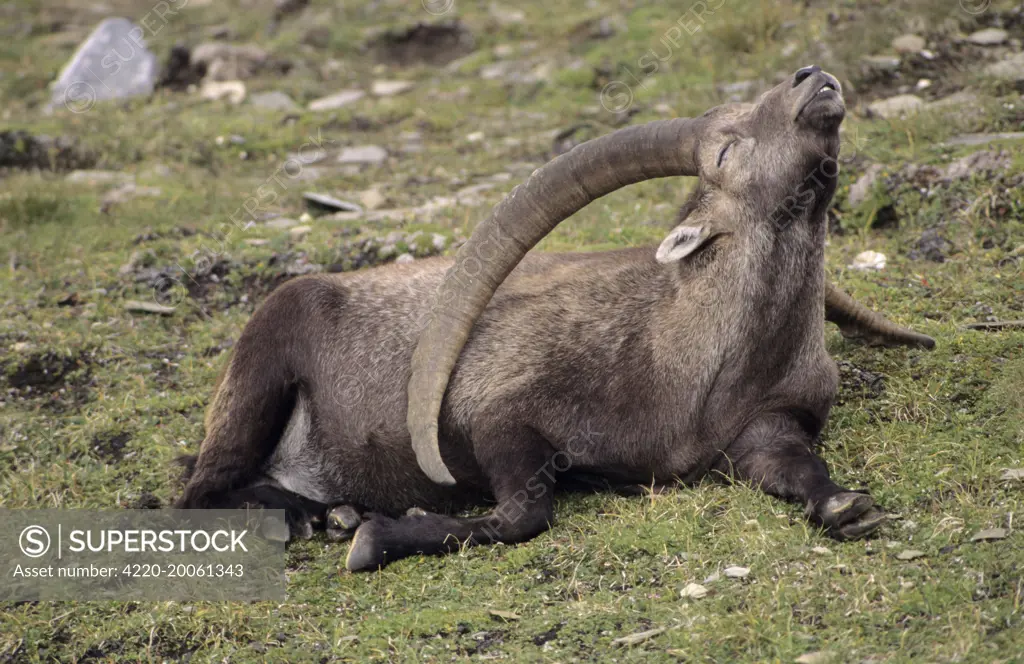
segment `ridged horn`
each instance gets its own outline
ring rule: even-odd
[[[437,421],[452,370],[473,326],[500,285],[531,249],[561,222],[596,199],[630,184],[661,177],[697,175],[697,144],[706,121],[700,118],[659,121],[619,130],[575,147],[537,170],[524,183],[514,188],[476,229],[460,251],[434,296],[430,319],[420,337],[412,359],[412,372],[408,387],[408,408],[407,423],[420,468],[436,483],[449,485],[456,483],[440,456]]]
[[[935,339],[895,324],[880,314],[867,308],[827,281],[825,297],[825,318],[838,325],[844,337],[864,340],[871,345],[896,345],[917,346],[929,349],[935,348]]]

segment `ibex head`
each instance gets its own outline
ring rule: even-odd
[[[408,423],[419,465],[434,482],[453,484],[454,480],[441,460],[437,436],[440,407],[451,372],[473,326],[497,288],[528,251],[562,221],[595,199],[629,184],[657,177],[700,176],[693,214],[669,234],[658,249],[657,260],[669,264],[685,258],[718,234],[739,231],[742,224],[772,224],[771,215],[795,193],[799,193],[797,213],[804,218],[815,217],[828,203],[834,189],[836,172],[824,173],[816,191],[803,184],[826,159],[834,161],[839,149],[838,128],[846,112],[838,80],[816,67],[803,68],[751,104],[734,104],[717,107],[697,118],[660,121],[624,129],[580,145],[534,172],[526,183],[515,188],[475,230],[469,241],[461,248],[434,301],[433,316],[422,333],[414,355],[409,390]]]

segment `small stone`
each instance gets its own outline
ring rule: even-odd
[[[870,69],[874,69],[882,71],[895,71],[900,67],[901,61],[899,57],[883,55],[874,55],[872,56],[865,56],[860,60]]]
[[[729,578],[740,578],[738,579],[746,578],[750,573],[750,568],[739,566],[731,566],[723,569],[723,574]]]
[[[814,651],[816,652],[805,653],[794,660],[795,664],[825,664],[833,659],[832,653],[821,651]]]
[[[285,93],[278,91],[267,91],[253,94],[250,98],[250,103],[255,107],[267,110],[278,111],[295,111],[300,110],[298,106],[290,96]]]
[[[401,264],[411,263],[415,260],[413,256],[409,253],[403,253],[396,258],[394,262]]]
[[[992,528],[979,531],[971,537],[971,542],[975,542],[1001,540],[1006,538],[1008,533],[1005,528]]]
[[[924,104],[924,100],[915,95],[908,94],[904,94],[885,99],[874,102],[867,107],[870,112],[883,118],[890,119],[918,112]]]
[[[250,246],[258,247],[265,246],[269,244],[269,240],[261,238],[247,238],[244,242]]]
[[[374,96],[392,96],[404,93],[410,90],[414,87],[414,83],[409,81],[393,80],[377,80],[372,83],[371,91]]]
[[[337,158],[338,162],[344,164],[379,164],[386,160],[388,155],[387,151],[380,147],[375,145],[365,145],[345,148]]]
[[[1020,468],[1018,469],[1008,469],[1004,471],[1000,478],[1003,481],[1024,481],[1024,468]]]
[[[868,168],[850,187],[848,195],[848,202],[851,207],[856,207],[866,200],[878,178],[885,168],[880,164],[872,164]]]
[[[1024,81],[1024,53],[1018,53],[999,62],[992,63],[985,67],[983,71],[989,76],[1013,82]]]
[[[134,178],[131,174],[114,171],[94,170],[76,170],[69,174],[66,178],[69,183],[96,185],[127,184],[134,182]]]
[[[869,250],[860,253],[854,258],[853,262],[849,267],[853,269],[864,270],[881,270],[885,268],[886,262],[886,256],[879,252]]]
[[[924,49],[926,43],[924,38],[918,35],[912,34],[904,34],[894,39],[891,44],[894,50],[900,53],[916,53]]]
[[[127,300],[124,304],[125,310],[133,312],[150,313],[162,315],[172,315],[175,311],[174,307],[167,306],[152,302],[148,302],[132,300]]]
[[[521,23],[525,21],[525,12],[518,9],[512,9],[502,4],[492,3],[489,8],[491,16],[501,25],[508,25]]]
[[[360,193],[360,201],[365,208],[369,210],[374,210],[382,206],[386,201],[385,197],[381,194],[379,190],[375,188],[371,188]]]
[[[303,192],[303,198],[309,206],[320,210],[324,210],[334,212],[338,211],[357,212],[361,212],[362,208],[360,206],[350,202],[327,195],[314,192]]]
[[[926,555],[923,551],[917,550],[907,549],[899,553],[896,557],[898,560],[907,561],[913,560],[922,557]]]
[[[278,217],[264,222],[264,225],[269,228],[280,230],[284,230],[296,226],[299,222],[294,219],[283,217]]]
[[[821,546],[816,546],[812,548],[812,552],[821,555],[831,555],[831,550],[825,547]]]
[[[479,142],[483,140],[485,136],[483,132],[479,131],[468,134],[466,137],[466,140],[471,143]]]
[[[325,111],[338,109],[362,99],[365,95],[364,91],[357,89],[347,89],[326,97],[320,98],[310,103],[308,107],[310,111]]]
[[[922,78],[923,79],[919,79],[915,86],[915,90],[920,91],[924,90],[932,86],[932,82],[930,79],[926,79]]]
[[[443,251],[447,245],[447,239],[445,236],[435,233],[432,236],[432,245],[435,250],[439,252]]]
[[[304,212],[299,216],[299,221],[304,224],[307,224],[313,220],[313,217],[308,212]]]
[[[690,583],[682,589],[680,593],[681,597],[685,598],[700,599],[705,597],[709,592],[705,586],[695,583]]]
[[[614,639],[612,642],[613,645],[624,646],[628,647],[642,643],[664,632],[666,628],[658,628],[649,630]]]
[[[200,97],[205,100],[215,101],[226,98],[230,103],[236,105],[241,103],[246,98],[246,87],[241,81],[237,80],[231,81],[204,81],[201,86],[200,91]]]
[[[304,226],[296,226],[290,229],[289,233],[292,239],[296,240],[300,240],[303,238],[313,230],[311,226]]]
[[[967,41],[974,44],[985,46],[998,45],[1002,44],[1008,40],[1009,36],[1008,31],[997,28],[988,28],[974,32],[967,37]]]

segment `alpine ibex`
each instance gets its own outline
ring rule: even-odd
[[[816,67],[807,67],[751,103],[719,106],[697,118],[662,121],[625,129],[579,146],[543,167],[506,197],[451,260],[433,259],[348,274],[308,276],[283,284],[256,311],[239,340],[207,414],[206,435],[179,507],[234,507],[253,503],[287,510],[294,534],[308,534],[324,514],[337,537],[353,536],[347,568],[366,571],[415,553],[441,553],[468,544],[523,542],[550,527],[555,481],[597,476],[622,484],[693,482],[712,473],[752,482],[770,494],[803,502],[810,520],[838,539],[863,537],[885,519],[868,495],[837,486],[813,449],[837,390],[837,368],[824,349],[825,316],[851,334],[877,341],[932,347],[932,339],[895,325],[825,284],[825,216],[836,185],[836,169],[821,169],[823,160],[836,160],[845,108],[838,80]],[[683,175],[701,178],[681,220],[658,247],[575,254],[524,254],[560,222],[599,196],[643,179]],[[491,498],[498,504],[488,516],[461,518],[438,513]],[[800,205],[786,207],[785,224],[776,213],[799,190]]]

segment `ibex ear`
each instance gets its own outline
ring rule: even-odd
[[[695,225],[681,224],[671,231],[658,248],[656,255],[656,260],[661,263],[668,263],[677,261],[689,255],[702,246],[716,234],[705,224]]]

